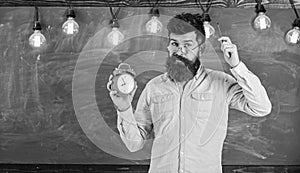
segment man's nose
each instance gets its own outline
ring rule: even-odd
[[[181,47],[178,47],[178,49],[176,53],[179,55],[183,55],[187,53],[186,52],[185,48]]]

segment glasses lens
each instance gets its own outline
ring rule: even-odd
[[[170,42],[169,47],[170,51],[175,52],[176,52],[180,49],[182,51],[188,53],[186,52],[191,52],[191,51],[196,49],[197,48],[201,45],[201,43],[193,47],[191,46],[186,46],[188,45],[181,46],[171,43]]]

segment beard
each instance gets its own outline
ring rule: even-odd
[[[169,56],[166,63],[167,73],[169,77],[173,80],[177,82],[182,82],[190,80],[194,77],[196,73],[200,66],[200,61],[198,57],[195,58],[195,61],[191,61],[181,56],[174,53],[172,56]]]

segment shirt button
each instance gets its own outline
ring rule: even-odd
[[[180,169],[180,173],[183,173],[184,172],[183,169]]]
[[[182,156],[184,153],[183,151],[180,152]]]

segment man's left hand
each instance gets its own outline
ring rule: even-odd
[[[224,36],[220,38],[217,40],[221,42],[221,49],[223,52],[224,58],[225,60],[232,68],[237,66],[239,63],[240,62],[238,53],[237,48],[237,46],[231,42],[230,38]]]

